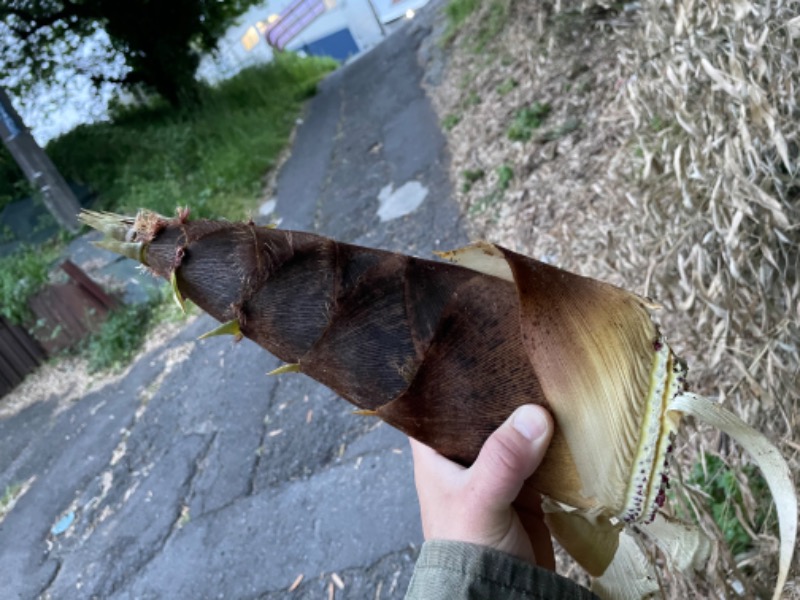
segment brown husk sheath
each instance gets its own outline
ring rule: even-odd
[[[513,284],[455,265],[342,243],[308,233],[288,231],[242,223],[150,217],[137,220],[137,241],[145,241],[144,262],[154,273],[169,280],[174,274],[178,291],[221,322],[238,321],[241,333],[287,363],[298,364],[299,370],[326,385],[359,408],[370,412],[463,465],[473,462],[486,438],[520,405],[531,402],[549,407],[523,346],[520,328],[518,292]],[[531,483],[538,490],[574,506],[585,505],[574,465],[563,437],[558,432],[546,459]]]

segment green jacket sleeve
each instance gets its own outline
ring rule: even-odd
[[[432,540],[423,544],[406,596],[406,600],[538,600],[552,599],[567,600],[597,600],[596,596],[585,588],[548,570],[533,565],[502,552],[486,547],[460,542]]]

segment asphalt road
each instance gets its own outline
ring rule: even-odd
[[[247,340],[237,344],[221,337],[199,342],[196,337],[215,326],[209,317],[201,317],[164,346],[143,357],[123,380],[91,393],[59,413],[57,396],[0,422],[0,489],[35,477],[32,486],[0,525],[0,598],[327,598],[332,585],[337,598],[402,598],[422,539],[407,439],[371,418],[353,415],[351,406],[303,375],[265,376],[279,361]],[[426,256],[435,248],[454,248],[466,242],[449,187],[444,139],[420,83],[429,66],[431,16],[423,12],[418,20],[394,33],[369,53],[329,76],[307,107],[289,159],[278,178],[276,212],[282,227],[315,231],[346,241]]]

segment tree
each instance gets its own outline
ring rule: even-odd
[[[142,85],[160,95],[174,106],[197,100],[197,89],[194,75],[202,54],[214,50],[219,38],[241,13],[260,0],[4,0],[0,5],[0,83],[19,93],[42,81],[52,79],[56,71],[64,68],[64,57],[70,57],[69,67],[88,75],[97,83],[111,81],[128,87]],[[107,65],[113,52],[123,56],[126,70],[123,75],[110,74]],[[108,37],[105,49],[98,35],[104,31]],[[87,39],[93,39],[87,51]]]

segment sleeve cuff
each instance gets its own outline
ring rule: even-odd
[[[419,556],[406,598],[410,600],[419,599],[433,600],[447,598],[472,599],[493,598],[541,600],[556,598],[580,600],[596,600],[596,596],[585,588],[548,570],[535,566],[508,554],[487,547],[461,542],[438,540],[432,540],[424,543]]]

